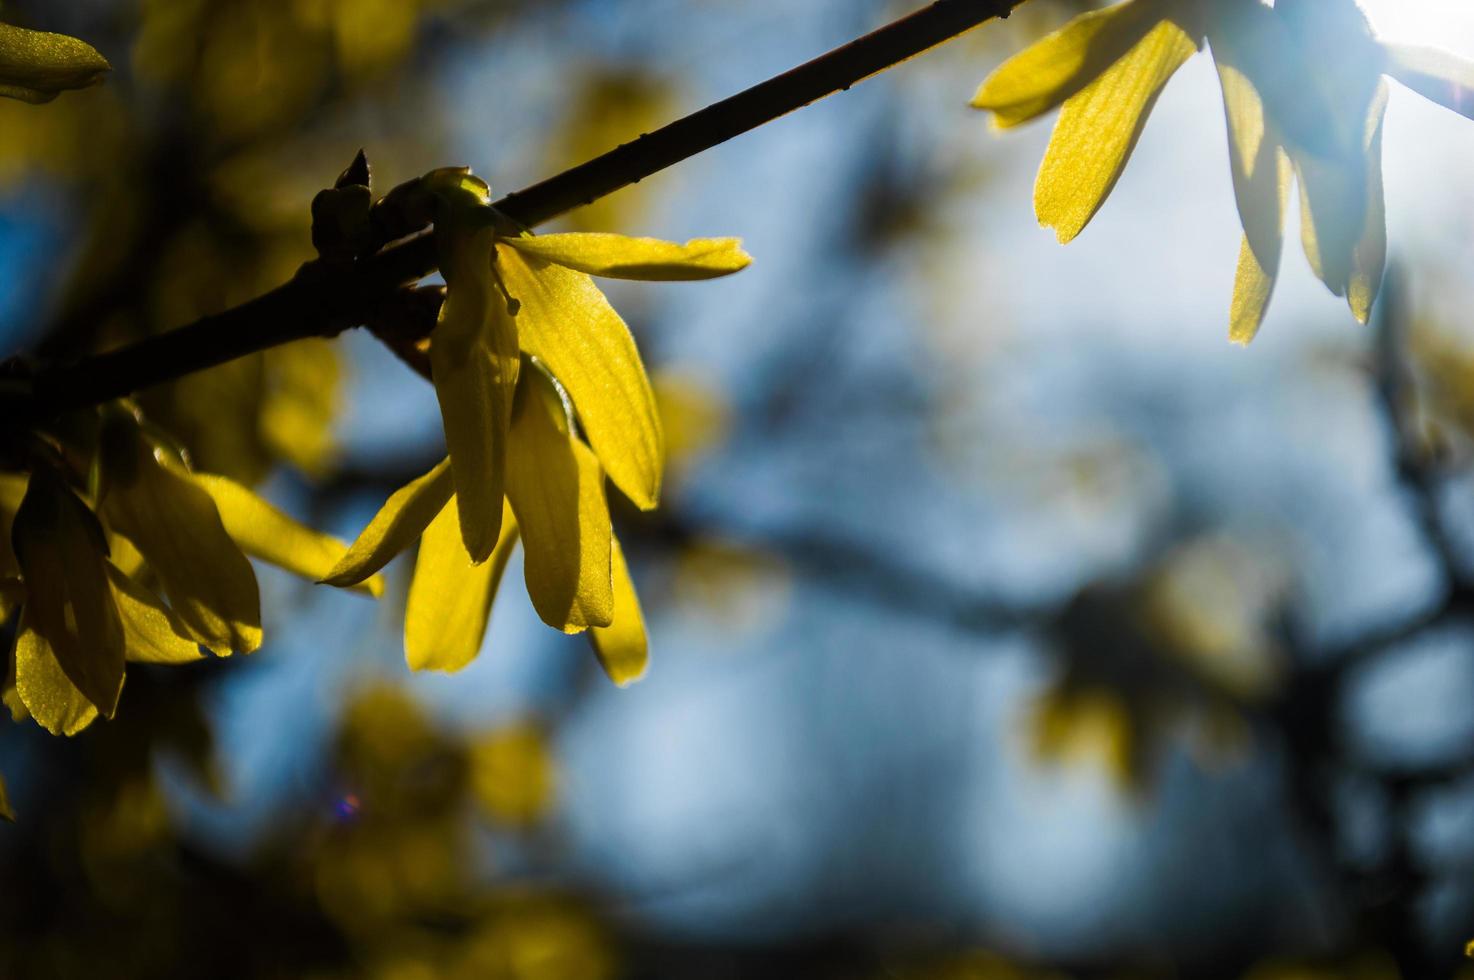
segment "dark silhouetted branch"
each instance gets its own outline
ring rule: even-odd
[[[12,420],[39,419],[69,409],[100,403],[262,350],[311,336],[330,336],[369,321],[400,287],[435,272],[437,259],[432,236],[424,233],[391,246],[349,268],[330,268],[318,261],[307,263],[292,280],[245,304],[118,350],[51,366],[0,389],[0,410]],[[1025,0],[941,0],[794,69],[676,121],[663,128],[496,202],[501,212],[525,226],[535,226],[659,172],[683,160],[852,85],[995,18],[1005,17]]]

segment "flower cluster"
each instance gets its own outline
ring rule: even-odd
[[[204,649],[220,655],[253,652],[262,642],[259,590],[248,554],[314,580],[328,573],[346,552],[346,544],[297,523],[245,487],[224,477],[191,471],[180,454],[164,444],[129,411],[113,405],[87,421],[97,424],[82,442],[96,444],[93,453],[78,453],[75,440],[36,438],[29,472],[0,473],[0,620],[19,614],[14,651],[3,686],[3,698],[16,721],[31,717],[53,734],[75,735],[99,716],[113,716],[123,687],[126,662],[178,664],[204,658]],[[379,595],[381,581],[370,578],[360,583],[361,590]]]
[[[567,633],[586,632],[604,668],[615,683],[629,683],[643,674],[648,652],[640,608],[609,514],[604,477],[642,510],[658,503],[665,447],[652,390],[630,332],[590,276],[643,280],[699,280],[738,272],[751,262],[736,239],[703,239],[682,244],[607,234],[572,233],[535,236],[517,228],[491,207],[488,185],[461,170],[428,174],[420,183],[433,199],[435,234],[448,290],[430,341],[429,357],[449,458],[392,496],[325,581],[339,586],[359,583],[421,538],[406,614],[405,641],[408,663],[415,669],[459,670],[476,657],[509,551],[522,540],[527,589],[542,621]]]
[[[1386,43],[1375,37],[1354,0],[1279,0],[1272,8],[1256,0],[1126,0],[1111,7],[1083,14],[1005,63],[978,89],[973,106],[991,111],[999,128],[1015,127],[1057,107],[1062,109],[1037,179],[1034,207],[1042,225],[1054,228],[1062,244],[1075,238],[1098,211],[1123,171],[1158,96],[1175,71],[1206,42],[1216,63],[1227,117],[1233,183],[1244,232],[1231,309],[1231,339],[1247,344],[1259,330],[1278,275],[1289,191],[1294,180],[1300,185],[1303,248],[1315,273],[1365,323],[1377,296],[1387,256],[1382,174],[1382,124],[1388,95],[1384,75],[1463,115],[1474,117],[1474,66],[1441,51]]]

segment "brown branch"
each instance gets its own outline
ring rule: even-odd
[[[391,246],[349,268],[331,268],[318,261],[308,262],[290,281],[253,300],[189,325],[107,353],[51,366],[0,391],[0,418],[35,421],[69,409],[100,403],[262,350],[311,336],[330,336],[365,322],[402,286],[435,272],[437,261],[432,236],[424,233]],[[931,5],[815,59],[497,202],[496,207],[518,223],[532,227],[586,204],[898,64],[994,18],[1005,17],[1025,0],[939,0]]]

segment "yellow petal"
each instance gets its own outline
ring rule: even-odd
[[[161,583],[174,611],[196,640],[221,655],[231,652],[250,653],[261,644],[260,600],[257,582],[249,561],[227,533],[213,499],[187,476],[159,460],[130,420],[113,420],[104,431],[104,459],[110,487],[102,511],[110,526],[133,542]]]
[[[653,392],[629,330],[588,275],[555,265],[499,244],[496,259],[510,294],[521,304],[516,320],[522,349],[542,361],[568,392],[587,438],[605,471],[620,490],[641,509],[650,509],[657,505],[664,460],[664,443]]]
[[[1296,179],[1300,181],[1298,196],[1299,200],[1302,248],[1314,275],[1329,286],[1322,256],[1322,252],[1307,189],[1304,183],[1305,172],[1313,163],[1302,168],[1302,157],[1297,154],[1293,156],[1296,174]]]
[[[1196,51],[1196,43],[1178,24],[1166,19],[1152,28],[1130,52],[1078,93],[1065,102],[1038,175],[1035,190],[1035,211],[1042,226],[1053,227],[1061,244],[1076,237],[1102,205],[1122,173],[1161,90],[1178,68]]]
[[[1343,162],[1298,152],[1293,154],[1300,198],[1302,246],[1313,273],[1337,296],[1345,296],[1349,287],[1354,249],[1366,222],[1366,174],[1364,161]]]
[[[1228,128],[1231,168],[1236,199],[1244,234],[1235,280],[1230,319],[1230,340],[1245,345],[1253,339],[1262,323],[1278,273],[1282,251],[1284,214],[1291,175],[1287,160],[1270,134],[1263,97],[1250,77],[1234,62],[1235,47],[1215,40],[1214,54],[1222,91]]]
[[[476,657],[482,644],[492,604],[509,557],[517,539],[517,526],[509,505],[504,505],[500,537],[488,561],[472,565],[462,543],[457,507],[449,502],[423,534],[407,601],[405,617],[405,643],[408,666],[413,670],[460,671]]]
[[[643,678],[648,666],[648,642],[640,604],[618,538],[612,538],[611,550],[614,604],[611,624],[605,627],[593,627],[586,634],[607,676],[618,686],[627,686]]]
[[[394,492],[351,546],[346,554],[322,580],[326,584],[344,587],[362,582],[415,542],[455,493],[448,457],[424,475]]]
[[[114,713],[124,678],[124,634],[105,570],[105,538],[96,517],[59,477],[44,469],[36,471],[15,517],[12,536],[15,552],[27,590],[25,619],[28,627],[44,639],[61,670],[91,703],[109,717]]]
[[[63,90],[83,88],[96,83],[111,66],[93,47],[74,37],[26,29],[0,23],[0,95],[35,104],[50,101]]]
[[[614,603],[611,574],[611,526],[603,486],[603,474],[593,453],[571,431],[559,393],[544,373],[529,365],[523,372],[509,442],[507,494],[523,536],[526,584],[535,608],[546,624],[569,633],[611,623]]]
[[[1228,126],[1231,165],[1236,182],[1247,182],[1252,180],[1261,162],[1261,151],[1265,144],[1266,120],[1262,98],[1248,77],[1233,65],[1221,60],[1216,65],[1220,80]]]
[[[0,579],[0,625],[8,621],[13,613],[21,606],[25,597],[25,589],[17,568],[13,574]]]
[[[125,634],[127,660],[134,662],[177,664],[203,659],[204,655],[184,624],[153,592],[109,563],[107,571]]]
[[[9,711],[14,722],[20,723],[30,718],[30,714],[17,690],[16,673],[16,652],[13,644],[7,652],[6,670],[3,678],[0,682],[0,701]]]
[[[492,265],[493,227],[470,230],[447,229],[441,233],[442,269],[449,288],[431,341],[430,360],[452,467],[464,547],[475,562],[485,561],[498,540],[505,476],[506,435],[520,362],[516,328],[497,285]]]
[[[1326,95],[1314,65],[1277,11],[1259,3],[1233,3],[1206,4],[1207,36],[1222,77],[1225,66],[1254,92],[1254,97],[1264,108],[1280,140],[1323,156],[1336,153],[1335,135],[1330,121],[1336,110]],[[1251,145],[1240,157],[1251,164],[1256,158]]]
[[[1386,59],[1384,66],[1385,73],[1426,98],[1474,120],[1474,64],[1442,50],[1408,45],[1386,44],[1383,49]]]
[[[1241,245],[1230,312],[1230,340],[1234,343],[1246,346],[1254,339],[1261,325],[1277,279],[1277,267],[1266,267],[1260,263],[1246,235]]]
[[[1245,8],[1234,6],[1234,17],[1223,16],[1210,35],[1221,88],[1228,127],[1231,168],[1236,199],[1244,232],[1261,268],[1277,268],[1282,248],[1284,210],[1292,172],[1281,166],[1284,155],[1279,149],[1280,139],[1266,112],[1267,95],[1261,91],[1259,79],[1264,75],[1264,66],[1253,62],[1259,50],[1252,45],[1265,27],[1281,28],[1270,9],[1255,5]],[[1252,37],[1241,37],[1242,29],[1255,28]]]
[[[11,542],[11,534],[14,516],[23,500],[29,477],[25,474],[0,474],[0,576],[11,577],[19,575],[19,568],[14,555]]]
[[[1273,148],[1273,173],[1277,185],[1268,198],[1255,190],[1245,194],[1240,205],[1246,230],[1239,257],[1230,317],[1230,341],[1246,346],[1256,335],[1262,323],[1277,280],[1283,246],[1283,225],[1292,173],[1290,162],[1282,150]],[[1259,229],[1255,233],[1259,240],[1257,249],[1248,229],[1251,225]]]
[[[145,571],[145,561],[132,542],[122,535],[109,531],[107,537],[111,563],[131,578],[140,576]]]
[[[1335,295],[1345,297],[1359,320],[1368,315],[1379,285],[1385,258],[1385,227],[1381,167],[1381,126],[1387,98],[1386,83],[1378,82],[1370,102],[1362,109],[1363,134],[1353,150],[1329,158],[1302,151],[1292,152],[1300,187],[1302,222],[1302,244],[1313,271]]]
[[[1348,304],[1356,319],[1365,325],[1369,320],[1384,276],[1387,254],[1387,237],[1383,169],[1383,126],[1387,96],[1386,84],[1382,83],[1368,119],[1367,168],[1365,223],[1352,255],[1352,272],[1347,294]]]
[[[25,585],[21,585],[21,565],[15,559],[15,551],[10,545],[10,531],[15,523],[15,511],[21,507],[29,477],[23,473],[0,473],[0,623],[6,622],[25,599]]]
[[[505,243],[525,254],[591,275],[625,279],[667,281],[690,281],[710,279],[732,274],[749,266],[752,258],[741,248],[740,238],[693,239],[682,244],[655,239],[603,233],[562,233],[503,239]]]
[[[1138,0],[1130,1],[1080,15],[1004,63],[982,83],[971,103],[976,108],[994,112],[994,124],[1001,129],[1016,126],[1051,110],[1081,90],[1125,54],[1162,18],[1160,4]]]
[[[98,715],[98,710],[69,679],[58,662],[51,647],[41,635],[32,629],[23,628],[16,642],[16,691],[29,713],[45,729],[55,735],[75,735],[90,725]]]
[[[314,581],[329,575],[349,550],[347,544],[336,538],[302,525],[270,504],[241,484],[222,476],[191,473],[193,482],[208,493],[215,503],[226,531],[245,553]],[[382,578],[374,575],[356,587],[377,597],[383,590]]]

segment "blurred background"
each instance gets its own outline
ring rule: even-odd
[[[261,569],[267,644],[250,658],[150,671],[133,665],[117,720],[62,741],[29,724],[0,730],[0,760],[20,822],[0,829],[0,977],[622,978],[1454,977],[1474,931],[1474,364],[1473,124],[1395,90],[1386,128],[1392,274],[1372,328],[1358,327],[1292,248],[1262,335],[1247,351],[1227,343],[1227,310],[1239,241],[1217,82],[1209,58],[1194,58],[1165,91],[1121,184],[1087,233],[1065,250],[1033,220],[1030,190],[1049,124],[1000,136],[966,101],[1002,59],[1090,4],[1032,0],[1013,16],[573,214],[558,227],[684,237],[741,234],[756,263],[739,277],[703,285],[609,284],[656,378],[673,453],[662,510],[615,512],[652,633],[651,673],[628,691],[608,685],[584,644],[540,626],[513,558],[480,659],[458,676],[409,674],[401,646],[405,559],[379,604]],[[469,164],[501,193],[524,186],[818,54],[918,5],[867,0],[9,0],[5,20],[85,37],[116,66],[105,84],[42,107],[0,103],[0,322],[5,352],[64,358],[180,325],[273,287],[311,256],[308,202],[365,148],[378,192],[439,165]],[[433,391],[365,333],[254,356],[140,396],[203,468],[258,483],[291,513],[351,539],[391,491],[444,455]],[[1463,2],[1366,1],[1380,32],[1474,57],[1474,15]]]

